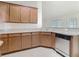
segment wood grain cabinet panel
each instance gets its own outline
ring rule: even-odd
[[[53,36],[51,32],[41,32],[40,34],[41,46],[52,47],[54,46],[53,42],[54,44],[54,37],[53,39],[54,35]]]
[[[14,51],[21,50],[21,34],[9,34],[9,52]],[[12,35],[12,36],[11,37],[11,35]],[[13,36],[14,35],[16,36]],[[18,36],[17,37],[17,35],[18,35]]]
[[[22,49],[31,48],[31,33],[22,33]]]
[[[32,47],[40,46],[40,43],[39,32],[32,32]]]
[[[55,33],[52,32],[52,48],[55,48],[55,46],[56,40],[55,42],[56,38]]]
[[[21,6],[21,22],[26,23],[30,23],[30,8],[29,7],[25,7]]]
[[[0,3],[0,22],[9,22],[9,4],[1,2]]]
[[[20,6],[19,5],[11,4],[10,5],[10,22],[16,22],[14,23],[18,22],[22,22],[20,20],[20,12],[21,14],[20,10]]]
[[[37,23],[37,20],[38,12],[36,8],[31,8],[30,11],[30,22],[33,23]]]
[[[8,35],[7,34],[3,34],[1,35],[0,36],[0,40],[2,40],[4,42],[2,46],[0,47],[1,51],[1,54],[8,53],[8,42],[9,44],[8,39]]]

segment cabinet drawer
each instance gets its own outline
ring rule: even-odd
[[[9,37],[13,37],[20,36],[22,35],[19,33],[12,33],[14,34],[9,34]]]
[[[22,33],[22,36],[31,35],[31,32],[26,32],[28,33]]]
[[[51,32],[40,32],[40,34],[51,35]]]
[[[1,33],[0,38],[7,38],[8,36],[8,34],[2,34]]]
[[[32,32],[32,35],[39,35],[39,32]]]

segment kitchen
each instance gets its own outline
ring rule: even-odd
[[[61,1],[51,1],[53,2],[45,1],[37,1],[39,2],[35,1],[0,1],[0,43],[1,41],[0,46],[0,53],[2,57],[5,57],[11,55],[9,56],[13,56],[10,54],[15,54],[14,57],[16,56],[15,52],[18,53],[18,52],[27,51],[34,49],[38,49],[36,50],[33,52],[38,51],[39,51],[43,48],[50,50],[50,49],[54,51],[54,52],[56,52],[51,55],[54,57],[53,54],[55,54],[55,53],[59,55],[62,57],[79,57],[79,40],[78,38],[79,32],[78,28],[79,28],[78,24],[79,25],[78,21],[79,15],[78,17],[79,2],[73,1],[75,2],[71,1],[66,1],[68,2],[63,1],[59,2]],[[39,52],[39,53],[36,54],[44,54]],[[41,51],[42,52],[45,50]],[[41,57],[44,55],[40,56]],[[41,48],[39,49],[37,48]],[[19,56],[18,54],[17,56]],[[22,55],[23,57],[23,54]],[[30,56],[31,58],[31,55]]]

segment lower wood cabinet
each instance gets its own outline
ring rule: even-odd
[[[52,32],[51,38],[53,38],[51,40],[52,46],[50,47],[55,48],[55,46],[56,40],[55,42],[56,38],[55,34],[56,36],[56,34]]]
[[[4,53],[8,53],[8,43],[9,43],[8,39],[8,35],[7,34],[4,34],[0,35],[0,41],[1,39],[4,43],[0,48],[2,55]]]
[[[14,34],[9,34],[9,52],[19,50],[21,50],[21,34],[16,34],[18,33]]]
[[[40,43],[39,32],[32,32],[32,47],[40,46]]]
[[[51,32],[40,32],[40,36],[41,46],[52,47],[50,48],[54,47],[54,42],[55,38],[52,38],[54,37],[54,33],[52,37],[52,34]]]
[[[31,48],[31,33],[22,33],[22,49],[29,48]]]
[[[4,44],[0,47],[1,51],[2,55],[3,54],[10,52],[16,51],[29,48],[40,46],[51,47],[51,48],[55,48],[55,33],[47,32],[27,32],[25,33],[15,33],[11,34],[13,33],[9,34],[6,34],[0,35],[0,40],[4,41]]]

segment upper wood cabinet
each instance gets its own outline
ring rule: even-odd
[[[24,6],[10,3],[0,2],[0,22],[8,22],[13,23],[11,22],[16,23],[37,23],[37,15],[38,17],[37,12],[37,8]]]
[[[1,2],[0,3],[0,22],[8,22],[9,20],[9,4]]]
[[[21,22],[26,23],[30,23],[30,8],[29,7],[25,7],[21,6]]]
[[[38,13],[36,8],[31,8],[30,11],[30,22],[33,23],[37,23],[37,22],[38,18],[37,20]]]
[[[20,6],[19,5],[11,4],[10,5],[10,22],[21,22],[20,19]]]

